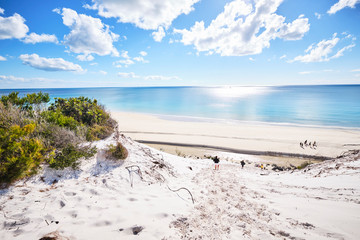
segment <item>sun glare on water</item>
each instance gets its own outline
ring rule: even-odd
[[[272,90],[268,87],[235,87],[227,86],[229,87],[225,87],[217,88],[213,89],[212,92],[214,95],[220,98],[245,98],[254,95],[259,95],[267,93],[271,91]]]

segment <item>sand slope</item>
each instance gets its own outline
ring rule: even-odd
[[[305,171],[283,172],[279,173],[256,168],[251,164],[242,169],[240,165],[222,161],[219,172],[213,170],[213,163],[209,160],[186,159],[166,154],[137,143],[123,136],[120,140],[128,148],[130,155],[124,163],[116,163],[105,160],[101,150],[94,159],[84,162],[79,171],[54,171],[46,168],[41,174],[26,181],[20,181],[9,189],[0,191],[0,239],[39,239],[47,234],[54,232],[69,239],[255,239],[276,239],[283,238],[314,239],[357,239],[360,235],[360,185],[360,165],[359,154],[315,165]],[[126,167],[137,165],[140,169],[142,178],[133,172],[133,187],[130,186],[130,176]],[[116,140],[110,139],[96,143],[100,150]],[[169,188],[175,190],[183,187],[188,188],[196,201],[194,205],[189,193],[183,189],[173,193]],[[137,226],[144,229],[135,236],[133,230]]]

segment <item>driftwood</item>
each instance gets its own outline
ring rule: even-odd
[[[130,181],[131,185],[132,188],[133,186],[133,173],[137,174],[141,179],[142,181],[143,179],[142,174],[139,166],[135,165],[131,165],[133,166],[124,167],[128,170],[129,174]]]
[[[193,203],[193,205],[195,201],[194,200],[192,193],[191,194],[190,190],[186,189],[188,188],[182,187],[181,188],[174,190],[172,189],[168,186],[167,186],[170,191],[175,192],[176,192],[183,189],[187,191],[190,195]]]

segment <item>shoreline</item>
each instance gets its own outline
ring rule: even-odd
[[[312,155],[297,154],[281,152],[263,151],[257,151],[253,150],[251,151],[243,149],[238,149],[219,147],[215,146],[203,145],[192,144],[180,143],[165,142],[149,141],[137,140],[137,142],[147,145],[173,146],[178,147],[184,147],[195,148],[206,149],[215,151],[232,153],[239,154],[247,155],[264,156],[276,157],[295,158],[311,159],[320,161],[325,160],[329,160],[330,158],[329,157]]]
[[[349,150],[360,149],[360,129],[320,127],[299,126],[301,125],[292,126],[268,123],[255,123],[236,121],[195,121],[203,118],[191,117],[167,116],[156,114],[148,114],[128,112],[111,111],[112,117],[118,121],[120,132],[139,142],[150,145],[157,145],[159,150],[160,146],[186,147],[197,149],[202,153],[204,149],[210,149],[218,151],[259,156],[273,156],[293,158],[301,158],[322,160],[336,157]],[[318,148],[300,147],[300,143],[306,140],[313,142],[314,140],[318,143]]]

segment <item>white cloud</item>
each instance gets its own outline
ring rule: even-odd
[[[83,54],[85,55],[78,55],[76,58],[81,61],[90,61],[94,60],[94,58],[91,54],[87,55]]]
[[[8,17],[1,17],[0,15],[0,40],[3,39],[10,39],[14,38],[19,39],[24,38],[29,30],[28,26],[25,23],[25,19],[20,15],[16,13],[12,16]]]
[[[39,35],[35,33],[32,33],[28,35],[22,40],[25,43],[29,43],[34,44],[42,42],[47,42],[58,43],[58,40],[56,36],[55,35],[43,34]]]
[[[6,61],[8,60],[4,57],[0,55],[0,61]]]
[[[226,4],[223,11],[206,28],[204,21],[196,22],[194,26],[189,30],[185,29],[180,30],[176,29],[173,31],[182,35],[181,42],[185,45],[194,45],[198,52],[204,51],[210,53],[214,52],[224,56],[240,56],[257,54],[261,53],[263,49],[270,47],[270,41],[279,38],[286,40],[297,40],[302,38],[305,33],[309,31],[310,25],[307,18],[301,15],[291,23],[285,23],[285,17],[275,14],[276,10],[282,2],[282,0],[272,0],[266,1],[260,0],[256,0],[254,6],[250,1],[242,0],[235,0]]]
[[[179,77],[175,76],[169,76],[155,75],[152,75],[143,77],[145,80],[156,80],[154,81],[158,80],[162,81],[167,80],[182,80]]]
[[[135,74],[136,73],[130,72],[118,72],[118,74],[116,74],[120,77],[125,78],[138,78],[140,77]]]
[[[346,7],[355,8],[355,5],[359,3],[360,3],[360,0],[339,0],[337,3],[332,6],[331,7],[327,12],[329,14],[334,14],[339,11]]]
[[[348,45],[339,50],[336,54],[331,57],[330,59],[333,59],[343,56],[344,51],[348,50],[356,46],[354,45],[356,44],[351,44],[349,45]]]
[[[112,17],[117,18],[119,22],[126,23],[134,23],[137,27],[148,30],[157,30],[160,26],[167,28],[171,25],[172,21],[182,14],[189,14],[193,9],[193,5],[200,0],[131,0],[133,1],[125,0],[92,0],[93,4],[92,6],[88,5],[83,6],[89,9],[98,10],[98,15],[108,18]]]
[[[352,70],[350,71],[352,72],[360,72],[360,69],[354,69]]]
[[[135,62],[133,60],[129,59],[122,59],[124,60],[119,60],[113,63],[115,66],[116,67],[118,68],[127,67],[130,65],[134,64]]]
[[[285,54],[281,56],[280,59],[283,59],[287,57],[287,55]]]
[[[141,78],[148,81],[158,81],[175,80],[181,80],[179,77],[175,76],[171,76],[155,75],[141,76],[137,75],[133,72],[118,72],[118,74],[117,75],[123,78]]]
[[[23,54],[18,57],[23,61],[23,64],[25,64],[37,69],[48,71],[72,71],[81,72],[85,71],[80,67],[82,66],[63,60],[65,59],[59,58],[43,58],[36,54]]]
[[[137,62],[145,63],[147,63],[150,61],[145,60],[143,56],[145,56],[148,54],[144,51],[141,51],[139,54],[142,56],[135,57],[133,58],[128,55],[128,51],[122,51],[120,55],[120,56],[124,58],[125,59],[119,60],[113,63],[114,66],[118,68],[125,67],[129,67],[127,66],[135,64],[135,60]]]
[[[299,72],[299,74],[304,75],[310,74],[314,72],[310,71],[302,71],[304,72]]]
[[[43,34],[39,35],[35,33],[30,33],[32,34],[26,35],[29,30],[28,26],[25,23],[25,19],[20,15],[16,13],[13,16],[9,17],[5,17],[5,18],[0,16],[0,39],[10,39],[14,38],[19,39],[25,43],[31,43],[33,44],[43,42],[49,42],[58,43],[58,41],[55,35]],[[0,8],[0,14],[4,14],[4,9]]]
[[[314,44],[310,45],[305,51],[305,53],[309,53],[307,54],[298,56],[288,62],[293,62],[297,61],[304,62],[321,62],[328,61],[331,59],[337,58],[341,56],[343,56],[344,51],[348,50],[354,47],[356,45],[353,43],[344,47],[339,50],[334,54],[331,57],[331,54],[336,45],[340,42],[340,38],[336,37],[337,35],[335,32],[332,39],[327,40],[323,40],[318,43],[317,43],[315,47]]]
[[[133,59],[138,62],[147,63],[148,63],[150,62],[146,60],[142,57],[140,56],[138,57],[134,57]]]
[[[63,17],[63,23],[71,29],[70,33],[64,36],[64,42],[69,48],[73,53],[83,54],[87,56],[91,54],[96,54],[101,56],[108,55],[119,56],[118,50],[114,47],[113,43],[117,41],[120,36],[110,31],[108,26],[102,23],[100,19],[89,16],[82,14],[77,14],[77,12],[71,9],[63,8],[61,13]]]
[[[153,32],[152,34],[153,38],[156,42],[161,42],[162,40],[165,36],[164,28],[163,27],[159,27],[157,32]]]
[[[144,57],[147,56],[147,52],[143,51],[142,51],[138,53],[140,54],[140,55]]]
[[[11,76],[0,75],[0,82],[24,82],[28,81],[25,78],[21,77],[17,77],[10,75]]]
[[[107,72],[102,70],[100,70],[99,73],[103,75],[107,75]]]
[[[255,59],[251,57],[249,57],[250,62],[251,61],[255,61]]]
[[[61,10],[58,8],[56,8],[51,11],[61,15]]]
[[[334,72],[334,70],[332,69],[323,69],[325,70],[311,71],[303,71],[298,73],[302,75],[313,74],[318,74],[325,73]]]
[[[130,58],[128,54],[128,51],[122,51],[121,55],[120,56],[126,59],[129,59]]]
[[[314,14],[317,19],[320,19],[321,18],[321,14],[320,14],[316,12],[314,13],[316,14]]]
[[[57,82],[55,83],[61,82],[61,80],[49,79],[48,78],[36,77],[30,78],[18,77],[11,75],[8,76],[4,75],[0,75],[0,82],[4,84],[9,84],[10,87],[12,85],[10,84],[20,83],[24,84],[25,83],[32,84],[30,85],[34,86],[33,84],[49,82]]]

